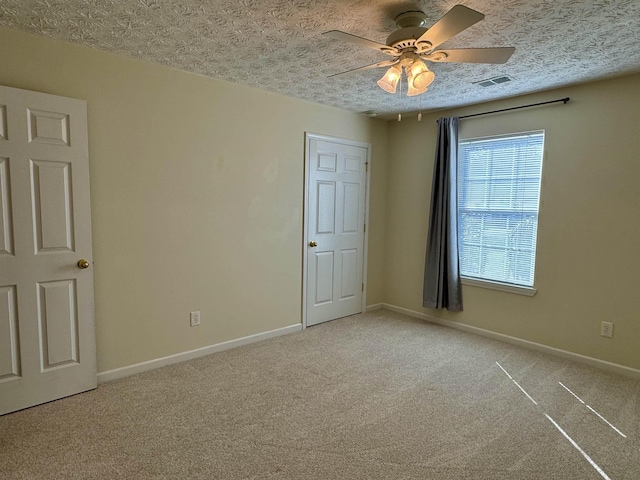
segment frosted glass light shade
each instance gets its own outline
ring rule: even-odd
[[[384,90],[390,93],[395,93],[399,81],[401,76],[401,69],[395,66],[391,66],[380,80],[377,81],[377,84]]]
[[[407,78],[408,89],[407,92],[407,96],[414,96],[419,95],[426,92],[427,91],[427,87],[425,86],[421,88],[417,88],[415,84],[415,78],[411,75],[410,74]]]
[[[416,89],[420,90],[420,94],[427,90],[425,89],[435,80],[435,75],[430,71],[422,60],[417,60],[411,65],[410,70],[409,77],[413,79],[412,81],[413,85]]]
[[[418,59],[413,62],[409,68],[408,74],[414,76],[418,75],[423,72],[428,70],[427,66],[426,65],[423,61]]]
[[[424,88],[425,90],[434,81],[435,77],[434,73],[428,70],[419,74],[414,77],[413,81],[414,87],[420,89]]]

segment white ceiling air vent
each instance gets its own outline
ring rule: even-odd
[[[513,78],[507,75],[504,75],[496,77],[479,81],[473,82],[472,83],[483,87],[487,87],[504,83],[509,82],[513,80]]]

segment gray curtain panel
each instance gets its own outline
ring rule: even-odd
[[[462,292],[458,256],[457,221],[457,165],[459,118],[439,118],[433,179],[431,207],[426,254],[423,293],[423,307],[435,309],[445,308],[451,311],[463,311]]]

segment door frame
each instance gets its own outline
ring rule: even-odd
[[[363,252],[363,285],[361,311],[364,312],[366,308],[367,278],[368,253],[369,215],[370,185],[371,161],[371,144],[343,138],[305,132],[305,152],[304,175],[304,199],[303,222],[303,243],[302,256],[303,260],[302,277],[302,328],[307,329],[307,287],[308,264],[307,246],[309,241],[308,232],[310,176],[310,143],[312,139],[321,140],[352,146],[365,148],[367,152],[366,157],[365,191],[364,220],[365,224]]]

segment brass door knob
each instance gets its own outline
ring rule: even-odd
[[[85,269],[89,267],[90,265],[88,261],[84,259],[80,259],[77,263],[78,268],[83,269]]]
[[[310,243],[309,241],[309,246],[311,247],[315,247],[317,246],[317,242],[313,241],[311,241]]]

